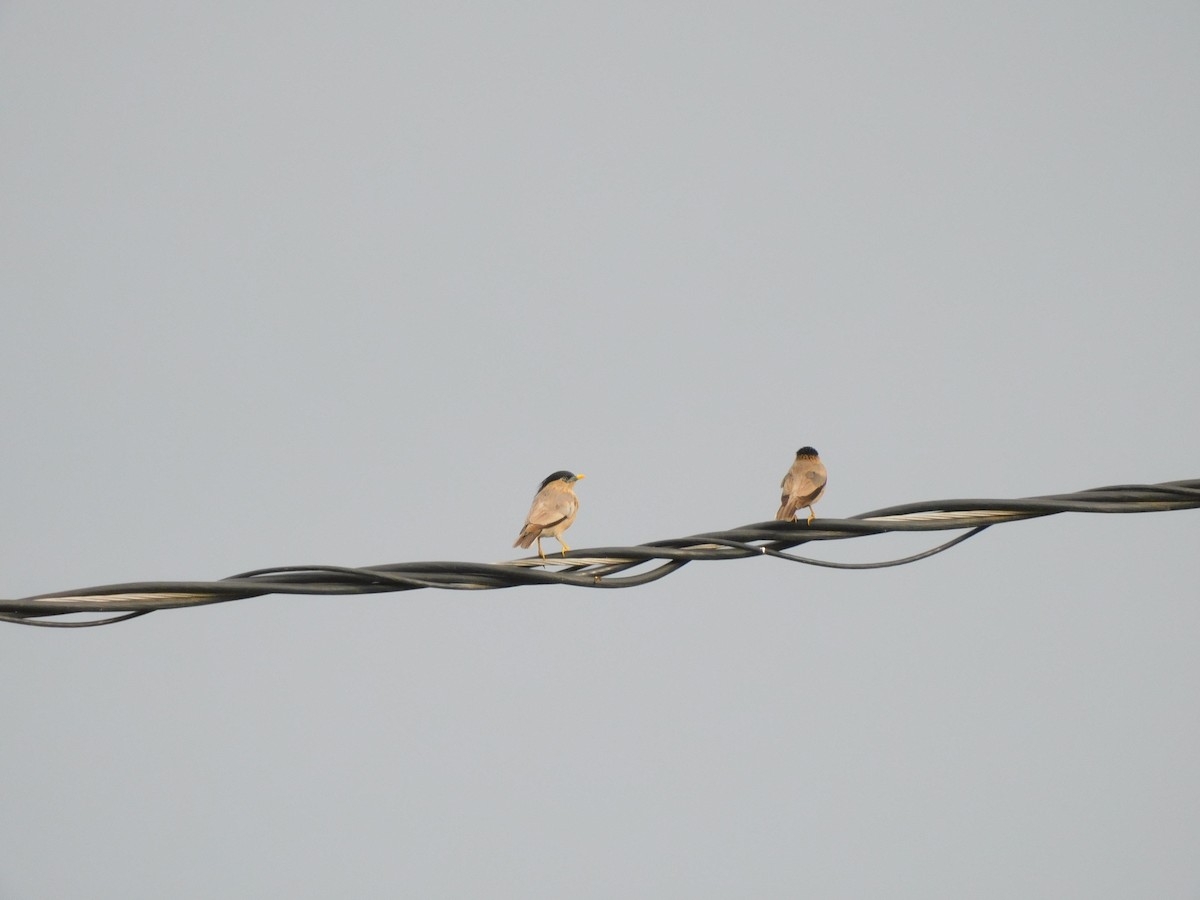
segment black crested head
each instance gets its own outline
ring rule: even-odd
[[[798,450],[796,455],[799,457],[807,456],[808,457],[814,457],[818,456],[817,450],[811,446],[804,446]]]
[[[562,480],[571,483],[577,480],[575,474],[566,470],[559,470],[546,477],[539,486],[539,490],[546,487],[549,484],[555,481]]]

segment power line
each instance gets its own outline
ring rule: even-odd
[[[760,555],[822,567],[865,569],[903,565],[940,553],[996,524],[1071,512],[1096,513],[1137,513],[1200,508],[1200,479],[1148,485],[1117,485],[1072,493],[1008,500],[964,499],[914,503],[865,512],[847,519],[817,519],[813,523],[772,521],[627,547],[606,547],[571,551],[564,557],[554,553],[544,561],[535,556],[503,563],[439,562],[398,563],[359,568],[321,565],[265,568],[242,573],[218,581],[144,582],[100,586],[0,601],[0,621],[51,627],[88,627],[125,621],[154,611],[232,601],[270,594],[317,595],[373,594],[431,588],[458,590],[486,590],[531,585],[556,584],[588,588],[629,588],[656,581],[692,562],[736,559]],[[810,542],[850,539],[891,532],[928,532],[962,530],[962,534],[921,553],[903,558],[865,563],[844,563],[798,556],[785,551]],[[82,613],[100,614],[103,618],[63,621],[56,617]]]

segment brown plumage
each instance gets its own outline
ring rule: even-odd
[[[810,446],[806,446],[797,451],[795,460],[782,482],[781,505],[775,517],[778,520],[792,521],[798,510],[808,506],[809,514],[808,521],[810,526],[815,516],[813,505],[823,494],[827,480],[827,472],[815,449]]]
[[[579,506],[579,501],[573,490],[573,484],[586,476],[581,474],[577,475],[565,470],[559,470],[543,480],[534,499],[525,524],[513,547],[528,548],[536,541],[540,558],[546,559],[541,544],[542,537],[555,537],[562,547],[563,557],[570,548],[562,539],[561,535],[575,520]]]

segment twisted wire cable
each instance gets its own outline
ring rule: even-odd
[[[368,567],[290,566],[256,569],[217,581],[143,582],[100,586],[0,601],[0,621],[52,627],[90,627],[125,621],[154,611],[232,601],[271,594],[314,595],[372,594],[431,588],[454,590],[483,590],[550,584],[609,589],[634,587],[661,579],[692,562],[737,559],[760,555],[798,563],[849,570],[882,568],[915,562],[945,551],[996,524],[1065,513],[1136,513],[1200,508],[1200,479],[1160,483],[1117,485],[1070,493],[1008,500],[964,499],[912,503],[870,511],[845,519],[816,519],[811,526],[804,521],[765,521],[730,529],[624,547],[593,548],[497,563],[449,562],[394,563]],[[930,532],[960,530],[964,533],[922,552],[903,558],[861,563],[837,562],[795,555],[786,551],[809,542],[841,540],[893,532]],[[57,617],[82,612],[101,616],[64,621]]]

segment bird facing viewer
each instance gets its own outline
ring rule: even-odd
[[[804,446],[797,451],[795,460],[782,482],[781,506],[775,516],[777,520],[792,521],[800,508],[808,507],[809,511],[808,524],[811,524],[815,516],[813,505],[823,494],[827,480],[827,472],[815,449],[810,446]]]
[[[576,475],[564,469],[553,473],[543,480],[534,499],[525,524],[513,546],[528,549],[536,539],[540,558],[546,558],[541,545],[541,537],[555,537],[562,547],[562,556],[571,548],[562,540],[561,534],[575,521],[579,506],[579,501],[573,490],[574,483],[586,477],[582,474]]]

